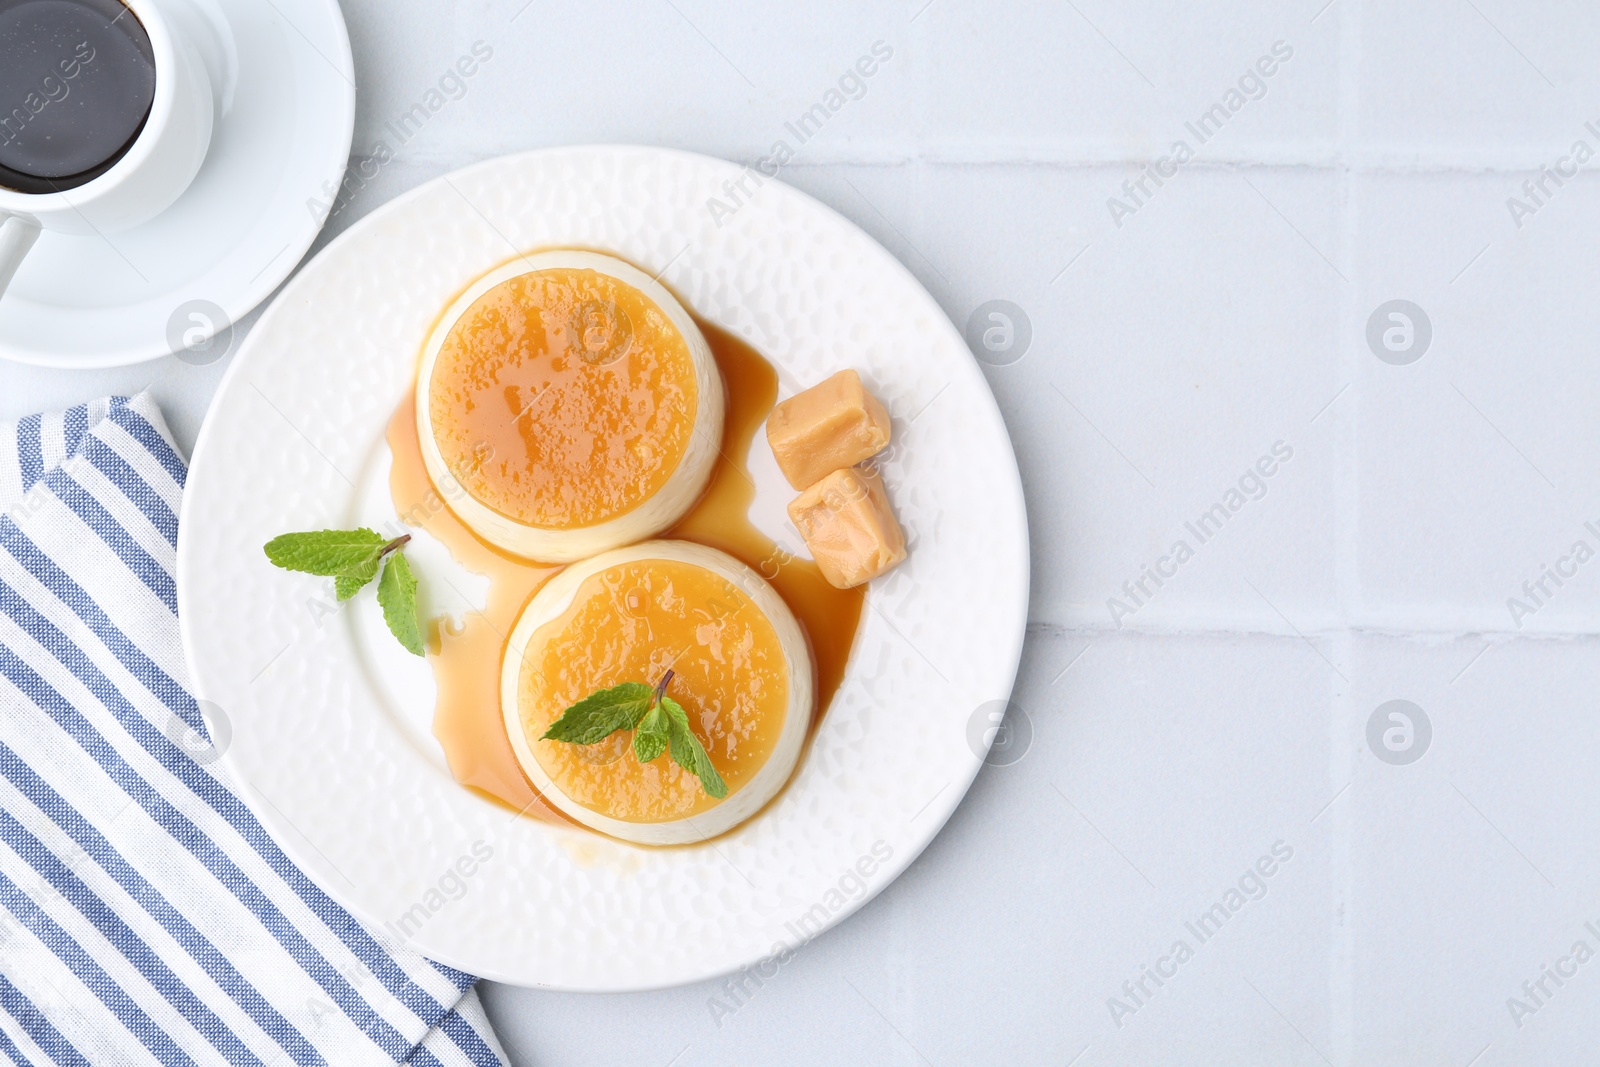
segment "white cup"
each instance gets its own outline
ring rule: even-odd
[[[152,48],[155,76],[154,94],[149,116],[133,145],[109,170],[84,184],[63,192],[25,193],[0,185],[0,295],[42,230],[76,235],[102,235],[133,227],[151,219],[171,205],[191,183],[205,158],[213,130],[213,88],[200,54],[178,25],[161,11],[158,0],[122,0],[142,25]]]

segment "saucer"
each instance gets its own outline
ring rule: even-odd
[[[208,155],[197,177],[174,205],[151,221],[129,231],[85,237],[44,232],[0,300],[0,358],[51,367],[94,368],[138,363],[180,351],[192,362],[210,362],[226,353],[205,340],[247,314],[289,275],[322,227],[330,197],[344,177],[354,127],[354,72],[346,28],[337,0],[171,0],[169,13],[195,36],[215,82],[218,115]]]

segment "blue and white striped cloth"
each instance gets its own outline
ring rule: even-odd
[[[0,816],[0,1063],[82,1065],[469,1065],[503,1067],[504,1060],[469,977],[401,948],[390,951],[295,868],[244,805],[221,764],[207,759],[206,725],[189,691],[176,618],[175,557],[179,503],[187,469],[153,401],[146,395],[98,402],[0,427]]]

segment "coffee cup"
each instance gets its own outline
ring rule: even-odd
[[[205,158],[213,127],[213,88],[200,53],[175,20],[154,0],[53,0],[48,4],[0,0],[0,294],[43,229],[69,235],[107,235],[145,223],[171,205],[188,188]]]

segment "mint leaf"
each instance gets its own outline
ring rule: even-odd
[[[577,744],[594,744],[620,729],[633,728],[649,711],[653,696],[652,686],[636,682],[625,682],[611,688],[598,691],[570,706],[550,726],[541,738]]]
[[[337,576],[360,573],[364,567],[375,564],[390,541],[372,529],[363,528],[349,531],[329,530],[283,534],[268,541],[264,548],[269,561],[280,568],[323,576]]]
[[[667,733],[670,743],[672,760],[699,778],[703,789],[710,796],[719,800],[725,798],[728,792],[726,784],[713,765],[708,754],[690,727],[687,714],[680,705],[669,697],[663,696],[658,707],[665,712]],[[636,753],[638,738],[636,734]]]
[[[417,605],[417,582],[404,555],[396,552],[384,567],[379,583],[377,595],[387,625],[399,642],[409,651],[418,656],[424,655]]]
[[[374,555],[371,561],[349,571],[335,576],[336,599],[341,602],[348,600],[377,576],[381,560]]]
[[[639,723],[635,730],[633,745],[635,757],[641,763],[649,763],[662,755],[668,746],[667,724],[660,705],[655,703]]]

